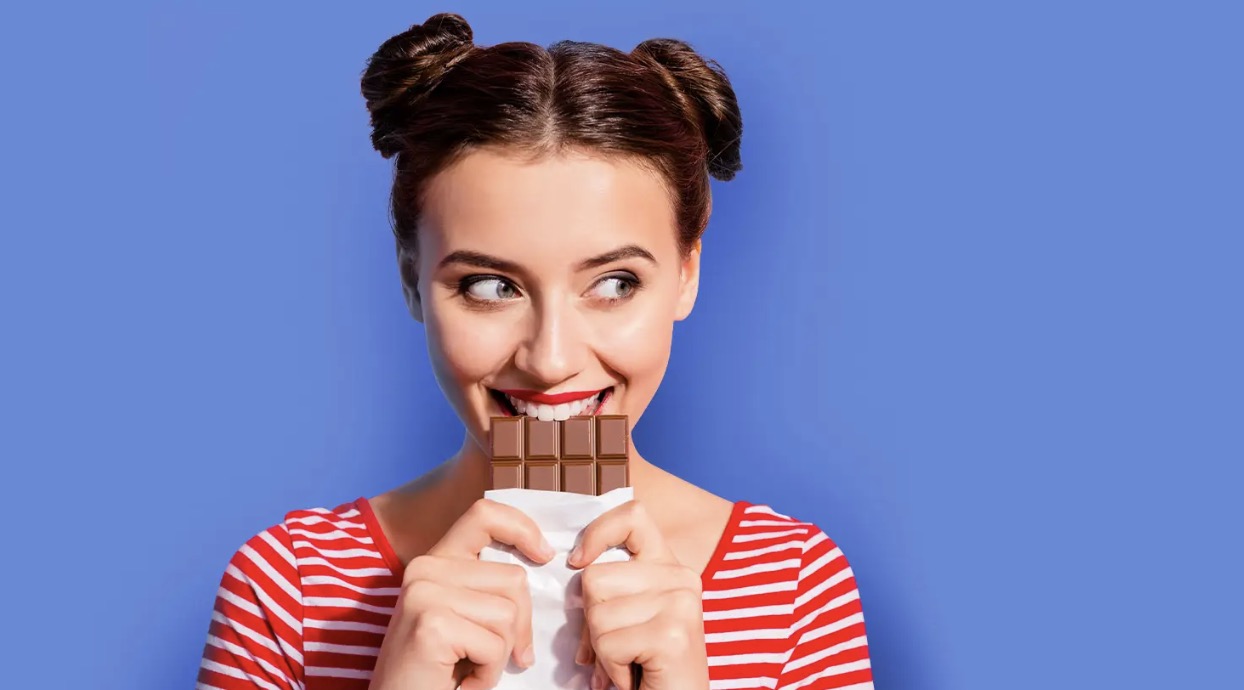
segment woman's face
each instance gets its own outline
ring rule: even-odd
[[[699,250],[685,257],[679,252],[672,199],[658,174],[634,162],[569,154],[532,160],[480,149],[428,181],[418,233],[417,294],[406,289],[412,313],[425,324],[431,358],[439,384],[477,443],[485,449],[490,417],[520,414],[552,420],[591,414],[624,414],[637,423],[662,381],[670,353],[673,324],[690,314],[698,288]]]

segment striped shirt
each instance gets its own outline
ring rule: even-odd
[[[282,522],[249,539],[232,557],[220,582],[196,688],[200,690],[365,690],[399,594],[403,567],[384,535],[366,498],[331,509],[317,508],[290,512]],[[873,689],[863,614],[853,573],[841,550],[817,526],[776,513],[767,506],[738,502],[703,576],[704,625],[712,690],[823,690],[831,688]]]

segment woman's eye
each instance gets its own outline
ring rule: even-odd
[[[465,292],[471,298],[478,301],[501,301],[513,299],[518,296],[517,289],[510,282],[500,278],[490,277],[472,281],[467,286]]]
[[[634,281],[624,277],[615,276],[606,278],[597,283],[593,290],[598,297],[610,301],[620,300],[629,297],[634,291],[636,286]]]

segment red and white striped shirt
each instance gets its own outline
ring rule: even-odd
[[[283,521],[248,540],[230,560],[219,587],[196,688],[200,690],[366,690],[397,598],[404,568],[383,534],[368,502],[362,498],[332,510],[320,508],[290,512]],[[712,690],[823,690],[831,688],[873,689],[863,614],[853,572],[839,548],[816,526],[778,514],[766,506],[738,502],[703,576],[704,622]]]

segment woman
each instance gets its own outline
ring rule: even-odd
[[[334,508],[300,510],[250,540],[234,556],[222,580],[199,678],[200,687],[408,690],[477,690],[494,686],[507,663],[531,664],[530,601],[521,567],[479,561],[480,550],[494,541],[510,544],[540,564],[554,557],[529,518],[512,508],[481,499],[489,484],[488,433],[490,417],[519,414],[556,418],[607,413],[639,419],[665,374],[674,323],[688,316],[697,297],[701,237],[710,212],[709,175],[728,181],[740,168],[741,120],[733,91],[721,71],[678,40],[649,40],[628,53],[593,44],[475,46],[468,23],[456,15],[437,15],[382,44],[361,80],[379,152],[397,160],[392,202],[401,278],[411,315],[425,325],[435,376],[466,428],[464,445],[453,458],[408,485]],[[842,554],[820,529],[760,506],[720,499],[648,463],[632,447],[631,478],[636,500],[604,514],[587,529],[569,565],[582,568],[587,630],[578,662],[593,666],[593,687],[632,687],[634,668],[643,689],[872,687],[862,611],[851,570]],[[590,565],[605,549],[620,544],[634,553],[630,562]]]

